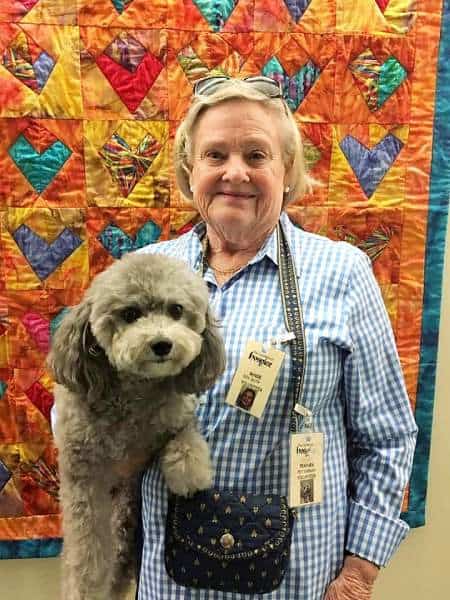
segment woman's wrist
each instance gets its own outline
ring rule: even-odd
[[[380,567],[374,563],[353,553],[346,553],[344,561],[344,568],[358,573],[361,578],[367,583],[371,585],[375,582],[380,570]]]

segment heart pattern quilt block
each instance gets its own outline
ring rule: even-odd
[[[127,197],[145,174],[155,158],[161,149],[162,145],[158,140],[147,134],[136,147],[132,148],[118,133],[114,133],[109,141],[99,150],[99,155],[102,159],[112,178],[118,186],[122,195]]]
[[[112,41],[103,53],[96,58],[96,63],[120,98],[131,112],[136,111],[148,93],[163,68],[163,64],[158,58],[148,51],[133,37],[125,32]]]
[[[39,46],[22,30],[5,50],[1,58],[1,64],[15,77],[35,93],[40,94],[45,86],[56,64],[56,60],[49,54]]]
[[[403,66],[393,55],[383,62],[380,62],[375,56],[372,51],[368,48],[349,64],[349,69],[352,73],[355,81],[359,88],[365,100],[370,111],[378,111],[383,105],[405,80],[409,74]]]

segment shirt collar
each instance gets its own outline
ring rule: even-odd
[[[275,228],[256,255],[250,262],[250,264],[256,263],[266,256],[278,267],[278,253],[276,227]],[[192,231],[196,246],[194,254],[193,268],[197,270],[199,269],[203,258],[203,254],[201,241],[206,233],[206,222],[200,222],[193,227]],[[295,228],[286,212],[282,212],[280,216],[280,222],[288,242],[290,248],[292,249],[294,240],[293,235]]]

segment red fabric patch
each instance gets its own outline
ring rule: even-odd
[[[30,11],[39,0],[21,0],[21,4],[28,10],[26,11]]]
[[[50,422],[50,410],[53,405],[54,401],[53,395],[39,382],[34,382],[25,392],[28,397],[33,404],[43,414],[46,419]]]
[[[34,120],[22,133],[23,135],[38,153],[42,154],[48,148],[53,144],[58,141],[58,138],[52,133],[44,127]]]
[[[96,62],[99,67],[118,95],[130,111],[133,112],[138,108],[161,71],[163,67],[162,63],[155,57],[151,54],[147,53],[139,65],[134,73],[132,73],[104,54],[97,57]]]
[[[377,3],[381,11],[384,13],[390,1],[391,0],[376,0]]]

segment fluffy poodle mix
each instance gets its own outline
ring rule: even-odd
[[[135,566],[134,548],[138,471],[158,452],[168,489],[178,494],[187,495],[211,485],[212,473],[207,443],[198,432],[195,418],[196,394],[208,389],[223,371],[225,357],[222,341],[208,307],[208,290],[201,277],[191,272],[184,263],[165,256],[135,254],[125,256],[95,278],[81,303],[72,309],[63,320],[54,337],[49,362],[56,381],[55,398],[57,417],[55,437],[59,452],[64,538],[63,600],[114,600],[124,598]]]

